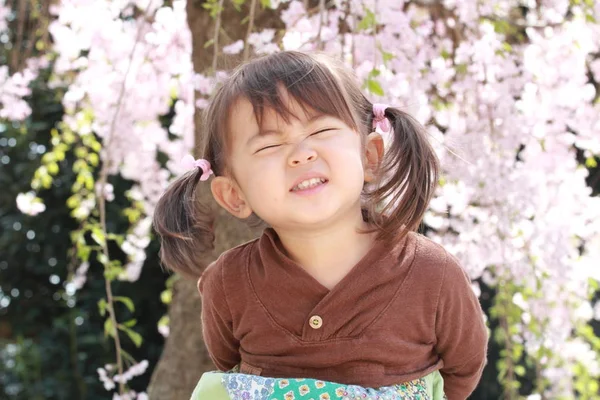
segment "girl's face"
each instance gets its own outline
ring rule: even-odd
[[[275,229],[315,229],[328,227],[344,218],[356,221],[360,216],[360,198],[365,180],[364,164],[367,160],[359,134],[338,118],[312,112],[308,116],[294,98],[284,97],[292,114],[288,123],[272,110],[265,110],[260,128],[255,117],[251,102],[241,97],[232,108],[229,121],[230,147],[228,162],[232,177],[218,177],[213,180],[212,189],[218,202],[236,216],[245,218],[253,212]],[[371,134],[365,148],[373,148]]]

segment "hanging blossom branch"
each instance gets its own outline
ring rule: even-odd
[[[72,295],[84,285],[90,253],[95,252],[97,259],[104,267],[106,299],[99,299],[98,306],[102,318],[108,313],[104,326],[105,335],[113,337],[115,341],[116,365],[108,365],[98,369],[99,376],[107,390],[112,390],[118,383],[118,393],[114,398],[131,399],[136,393],[126,391],[126,382],[135,376],[143,374],[149,364],[145,360],[138,364],[123,348],[119,333],[124,332],[138,348],[142,342],[142,336],[131,328],[137,323],[134,319],[118,323],[114,304],[121,302],[131,313],[136,310],[131,298],[113,295],[111,281],[124,278],[125,272],[119,260],[111,260],[108,248],[108,240],[113,241],[120,245],[129,259],[130,255],[125,248],[129,239],[125,240],[124,236],[107,232],[106,202],[112,199],[112,186],[108,182],[108,176],[114,168],[115,158],[111,151],[114,146],[113,141],[117,142],[117,122],[122,123],[121,111],[125,106],[127,86],[130,81],[135,59],[147,59],[148,53],[143,57],[137,57],[138,49],[149,26],[148,21],[155,21],[156,8],[152,4],[157,0],[149,0],[147,7],[137,19],[138,23],[130,52],[125,57],[101,57],[105,62],[101,68],[95,68],[94,73],[109,74],[118,70],[120,60],[124,71],[122,78],[115,77],[115,96],[107,96],[103,113],[94,113],[93,106],[87,102],[84,95],[93,96],[86,84],[85,75],[80,81],[78,77],[91,72],[89,68],[80,70],[76,75],[67,73],[73,68],[80,69],[60,54],[55,66],[55,75],[76,76],[69,89],[77,93],[67,92],[64,99],[65,116],[58,129],[51,130],[53,148],[42,157],[42,164],[36,172],[31,186],[35,190],[51,187],[53,177],[59,172],[59,163],[64,160],[67,152],[73,150],[76,157],[72,170],[78,175],[72,187],[73,194],[67,201],[67,206],[73,210],[71,216],[80,222],[80,228],[71,232],[71,239],[74,245],[73,255],[82,263],[66,284],[66,291]],[[68,28],[59,21],[51,29],[57,47],[61,46],[72,33],[69,29],[78,30],[89,29],[85,24]],[[100,154],[104,148],[104,160],[100,168],[98,181],[94,183],[94,169],[100,165]],[[108,124],[102,145],[97,136],[101,136],[103,120]],[[107,10],[101,5],[88,5],[100,14]],[[93,36],[101,26],[91,26],[88,31]],[[86,237],[89,232],[94,244],[88,244]],[[98,46],[93,49],[101,54],[105,49]],[[139,218],[128,215],[131,224]],[[101,17],[112,18],[113,13],[106,13]],[[140,393],[137,398],[142,400],[146,394]],[[124,29],[116,34],[127,33],[128,29]],[[34,211],[44,211],[42,205]],[[99,122],[96,127],[92,128],[92,122]],[[129,369],[125,372],[125,364],[130,365]],[[117,99],[116,103],[111,102],[111,97]],[[138,206],[134,203],[132,211]],[[83,12],[90,10],[83,7]]]
[[[319,0],[319,26],[317,36],[317,49],[319,50],[323,50],[324,42],[323,44],[322,35],[322,31],[324,23],[325,15],[325,0]]]
[[[10,54],[11,70],[8,65],[0,65],[0,119],[12,121],[23,121],[30,115],[32,110],[29,105],[23,98],[31,94],[30,83],[37,78],[39,70],[47,67],[49,61],[43,56],[37,58],[21,57],[21,52],[12,50]],[[33,215],[43,211],[44,207],[36,205],[42,202],[31,192],[20,195],[17,205],[22,212]],[[17,29],[15,35],[15,43],[14,48],[18,49],[21,45],[24,35],[28,36],[28,42],[34,43],[37,38],[34,30],[25,31],[24,26],[26,22],[17,18]],[[8,18],[12,13],[11,8],[2,3],[0,7],[0,35],[9,29]],[[20,17],[26,10],[25,1],[18,2]]]
[[[142,37],[144,24],[149,16],[152,4],[154,0],[149,0],[141,18],[141,22],[136,35],[128,60],[127,68],[124,74],[114,113],[106,141],[105,148],[110,150],[110,145],[116,128],[116,124],[123,102],[127,89],[127,83],[135,54]],[[118,332],[119,328],[125,328],[118,325],[115,309],[115,299],[112,292],[111,279],[105,273],[105,287],[107,298],[106,308],[111,322],[111,334],[115,341],[115,347],[118,376],[123,377],[123,370],[122,349]],[[97,199],[99,210],[101,230],[105,238],[109,236],[106,223],[106,192],[108,175],[111,168],[111,163],[110,152],[106,151],[105,158],[100,171],[99,188],[97,192]],[[101,240],[100,243],[104,257],[105,263],[105,268],[110,269],[110,258],[107,240]],[[119,379],[119,391],[120,395],[125,395],[125,379]]]
[[[246,62],[249,58],[250,52],[249,39],[254,27],[255,16],[257,3],[257,0],[251,0],[248,27],[244,42],[243,62]]]
[[[212,71],[215,75],[217,71],[219,50],[219,35],[221,24],[221,17],[223,8],[224,0],[219,0],[217,7],[215,27],[213,39],[213,48],[214,54],[213,53]]]

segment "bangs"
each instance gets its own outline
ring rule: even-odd
[[[256,60],[247,65],[236,78],[237,95],[245,97],[252,105],[257,122],[261,126],[265,110],[271,109],[287,123],[293,118],[300,118],[289,110],[289,100],[294,99],[302,108],[305,114],[309,115],[314,112],[335,117],[341,120],[347,125],[355,130],[359,130],[354,114],[350,107],[351,102],[345,89],[338,78],[325,62],[320,62],[302,53],[289,53],[285,52]]]
[[[232,140],[229,127],[230,117],[238,100],[243,98],[250,102],[257,122],[261,129],[265,111],[273,111],[288,124],[293,118],[300,119],[301,116],[295,115],[290,108],[290,101],[295,101],[308,118],[320,114],[337,118],[362,136],[367,136],[372,114],[372,106],[368,99],[361,93],[356,77],[339,62],[325,55],[286,51],[254,59],[235,70],[222,86],[218,87],[210,104],[203,112],[204,119],[202,141],[202,153],[215,163],[213,170],[217,175],[225,173],[227,166],[225,155],[229,153]]]

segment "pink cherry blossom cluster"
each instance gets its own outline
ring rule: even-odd
[[[15,71],[11,74],[7,65],[0,65],[0,119],[15,121],[21,121],[28,117],[31,113],[31,109],[28,103],[23,98],[31,94],[30,84],[37,76],[40,69],[48,66],[48,60],[44,57],[28,59],[25,68],[20,71]],[[8,29],[8,19],[12,12],[4,0],[0,0],[0,36]]]
[[[162,152],[172,160],[179,160],[188,153],[193,143],[194,86],[190,84],[194,78],[191,60],[191,38],[186,26],[185,1],[174,1],[172,7],[162,7],[162,0],[124,2],[63,0],[52,9],[57,18],[50,27],[57,55],[54,85],[69,85],[63,101],[66,111],[64,121],[74,132],[85,133],[92,131],[103,139],[102,159],[111,166],[110,173],[119,175],[136,182],[131,192],[144,204],[146,216],[152,215],[154,205],[171,177],[182,172],[177,161],[169,162],[165,170],[157,161],[157,153]],[[150,239],[150,217],[141,219],[123,244],[123,249],[131,258],[122,278],[133,281],[138,279],[145,256],[145,249]],[[168,113],[174,101],[175,117],[172,124],[167,130],[160,125],[159,117]],[[135,6],[147,17],[138,19],[122,18],[133,13]],[[94,113],[92,122],[82,117],[88,112]],[[169,140],[169,133],[175,136],[176,140]]]
[[[27,67],[21,71],[17,71],[11,75],[9,71],[9,67],[5,65],[0,66],[0,119],[16,121],[21,121],[28,117],[31,113],[31,109],[28,103],[23,98],[31,94],[30,84],[37,76],[39,69],[40,63],[35,60],[29,60]]]
[[[115,365],[108,364],[103,367],[96,369],[100,380],[103,384],[105,389],[109,391],[114,389],[119,382],[125,383],[137,376],[144,374],[149,364],[147,360],[140,361],[140,363],[133,365],[126,371],[122,375],[114,374],[115,369]],[[113,396],[113,400],[147,400],[148,398],[147,393],[137,393],[133,391],[129,391],[120,395],[115,393]]]

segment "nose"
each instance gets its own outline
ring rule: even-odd
[[[298,144],[295,148],[289,157],[288,164],[293,167],[303,165],[307,163],[315,161],[317,158],[317,154],[315,150],[309,147],[304,144]]]

